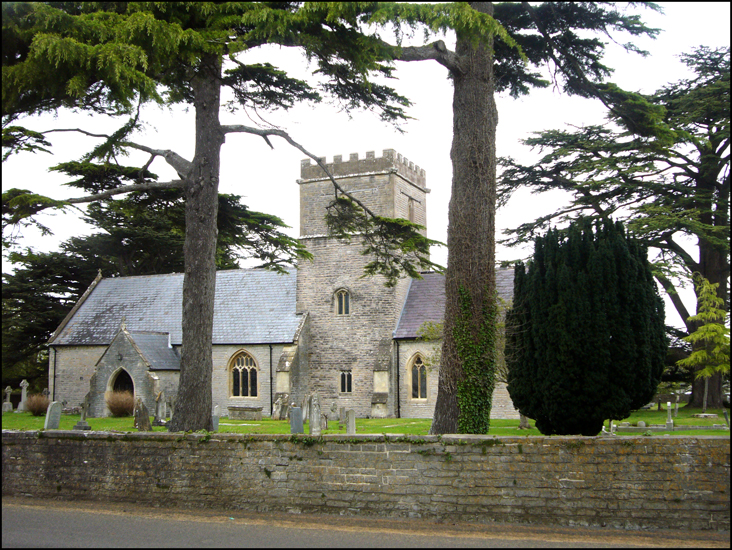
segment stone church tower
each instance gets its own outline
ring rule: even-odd
[[[298,380],[292,380],[293,397],[303,388],[316,391],[324,402],[337,402],[337,406],[356,410],[356,416],[386,417],[395,413],[396,362],[393,336],[409,287],[409,278],[401,279],[394,288],[385,288],[383,276],[362,278],[364,266],[371,260],[360,253],[361,245],[357,236],[350,243],[329,237],[324,219],[326,208],[334,198],[334,187],[321,168],[308,160],[302,160],[300,186],[300,214],[301,240],[314,257],[313,261],[301,261],[298,266],[297,287],[297,313],[308,314],[308,359],[300,364]],[[370,151],[363,160],[355,153],[345,163],[339,155],[327,166],[340,185],[379,216],[408,219],[426,227],[426,172],[389,148],[380,158]]]

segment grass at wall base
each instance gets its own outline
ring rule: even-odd
[[[428,435],[431,419],[384,418],[380,419],[356,419],[356,434],[391,434]],[[220,418],[219,433],[263,434],[290,434],[289,422],[264,419],[260,421],[232,420]],[[2,428],[13,430],[42,430],[44,424],[45,416],[34,417],[29,413],[6,412],[2,414]],[[678,415],[674,420],[677,426],[710,426],[724,424],[723,409],[709,409],[707,413],[714,413],[718,415],[717,419],[694,418],[693,415],[699,413],[699,409],[680,407]],[[529,421],[531,429],[518,430],[519,420],[509,420],[493,419],[489,435],[504,436],[537,436],[542,434],[534,427],[534,421]],[[93,431],[108,431],[135,432],[133,417],[86,418]],[[653,410],[643,410],[635,411],[625,420],[632,426],[643,420],[647,425],[656,424],[665,424],[667,414],[664,406],[660,412],[654,406]],[[673,431],[653,431],[653,437],[665,434],[679,436],[714,435],[729,435],[729,429],[708,429]],[[81,417],[77,415],[61,415],[60,430],[71,430]],[[322,433],[329,434],[346,433],[345,425],[338,426],[338,422],[329,421],[329,428]],[[153,432],[166,432],[167,428],[155,426]],[[304,432],[308,434],[308,425],[306,421]]]

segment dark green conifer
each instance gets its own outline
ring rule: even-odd
[[[508,314],[508,390],[515,405],[523,415],[535,419],[537,428],[544,434],[570,434],[597,435],[605,419],[621,420],[652,399],[663,369],[666,346],[663,303],[654,284],[645,247],[626,235],[621,223],[604,222],[593,229],[589,222],[583,220],[572,225],[564,232],[550,230],[547,235],[536,239],[534,256],[528,266],[518,265],[515,273],[513,309]]]

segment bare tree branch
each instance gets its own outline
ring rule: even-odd
[[[270,147],[274,148],[268,137],[271,135],[280,137],[312,159],[320,166],[332,183],[336,191],[341,193],[346,196],[364,210],[367,214],[373,218],[377,217],[368,207],[341,187],[327,168],[324,162],[318,157],[307,150],[301,145],[289,136],[285,131],[278,129],[267,129],[250,127],[242,125],[222,125],[221,129],[225,134],[230,133],[247,133],[257,135],[263,138]]]
[[[417,47],[403,47],[398,49],[398,53],[394,60],[405,61],[412,61],[435,60],[449,70],[456,73],[464,74],[464,70],[462,66],[461,59],[456,53],[448,49],[443,40],[439,40],[430,44]]]
[[[58,202],[61,203],[75,204],[92,202],[109,198],[116,195],[137,191],[141,191],[157,189],[166,189],[183,187],[186,183],[182,180],[174,180],[167,182],[153,182],[142,184],[136,184],[124,186],[113,189],[100,193],[83,197],[67,199]]]
[[[129,141],[120,142],[120,146],[126,146],[146,152],[152,155],[161,157],[173,168],[174,168],[181,178],[184,179],[188,176],[192,168],[192,163],[171,150],[156,149]],[[59,132],[77,132],[92,137],[97,137],[109,139],[111,137],[106,134],[96,134],[77,128],[72,128],[68,129],[54,129],[45,131],[39,133],[44,134]],[[149,166],[150,162],[146,165]]]
[[[688,319],[690,315],[686,307],[683,303],[672,282],[662,274],[657,273],[653,275],[662,286],[684,323],[689,333],[694,332],[695,328],[689,323]]]

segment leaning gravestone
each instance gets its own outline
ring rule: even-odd
[[[291,434],[299,434],[304,433],[303,422],[302,409],[298,407],[292,407],[290,410],[290,418]]]
[[[44,424],[44,430],[55,430],[59,429],[60,419],[62,410],[62,406],[60,402],[54,401],[48,407]]]
[[[346,433],[349,435],[356,435],[355,410],[346,410],[346,417],[347,429]]]
[[[149,412],[147,408],[142,401],[141,398],[138,398],[135,408],[134,415],[134,424],[138,431],[145,431],[147,432],[152,431],[152,427],[150,423]]]
[[[21,400],[16,411],[17,412],[25,412],[27,409],[26,401],[27,397],[27,390],[29,383],[25,379],[20,383],[21,391]]]
[[[5,389],[5,399],[3,403],[2,413],[8,412],[12,412],[13,410],[13,406],[10,400],[10,396],[12,391],[12,388],[8,385]]]

